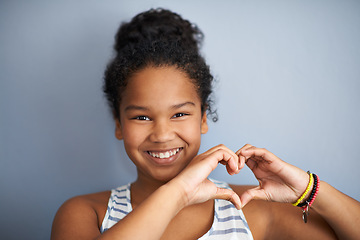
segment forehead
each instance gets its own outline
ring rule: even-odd
[[[126,105],[135,104],[135,105],[148,106],[165,107],[178,104],[185,102],[193,102],[196,106],[200,107],[201,103],[195,86],[185,73],[173,67],[147,67],[132,76],[129,80],[125,90],[123,93],[120,108],[126,107]]]

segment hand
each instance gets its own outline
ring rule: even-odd
[[[204,202],[211,199],[224,199],[232,202],[239,210],[241,205],[239,196],[233,190],[219,188],[206,177],[217,167],[219,163],[226,165],[227,172],[231,175],[239,173],[240,169],[245,166],[245,158],[240,159],[234,152],[222,145],[219,145],[195,157],[192,161],[177,177],[172,180],[172,182],[178,182],[185,193],[188,205]]]
[[[298,168],[283,161],[267,150],[262,148],[257,148],[251,145],[247,144],[235,153],[239,156],[239,162],[245,162],[246,164],[252,171],[259,182],[259,186],[248,190],[240,196],[241,202],[243,207],[250,201],[253,199],[260,199],[270,201],[294,203],[304,192],[309,182],[309,177],[306,172]]]

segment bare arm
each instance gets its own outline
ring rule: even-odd
[[[321,239],[334,239],[334,232],[337,238],[342,239],[357,239],[360,235],[360,228],[358,227],[360,222],[360,203],[340,192],[325,182],[321,182],[319,192],[311,208],[310,213],[314,215],[312,223],[303,224],[301,217],[301,209],[287,204],[286,208],[276,207],[272,214],[274,221],[271,229],[272,233],[278,236],[286,234],[293,234],[292,239],[302,239],[306,236],[322,236]],[[247,190],[240,196],[243,206],[253,199],[258,199],[286,203],[290,203],[295,202],[304,191],[308,183],[309,179],[307,173],[300,169],[284,162],[265,149],[261,149],[247,145],[237,152],[240,158],[244,158],[246,163],[253,172],[259,181],[260,185],[258,187]],[[296,216],[301,221],[291,220]]]
[[[185,206],[186,202],[184,195],[179,189],[175,182],[170,182],[169,184],[163,185],[133,211],[102,235],[95,239],[160,239],[172,218]]]
[[[84,196],[80,196],[71,199],[65,202],[59,209],[54,219],[52,227],[51,239],[61,240],[59,239],[94,239],[100,234],[98,220],[98,216],[96,211],[93,206],[92,202],[89,198]]]
[[[170,221],[184,206],[184,198],[182,194],[174,183],[170,183],[161,187],[156,191],[145,201],[118,223],[101,235],[99,228],[99,217],[91,202],[86,196],[76,197],[63,204],[56,215],[54,220],[51,239],[159,239]]]
[[[359,202],[344,194],[334,188],[326,182],[321,182],[321,185],[319,193],[312,207],[317,213],[323,217],[336,233],[339,239],[359,239],[360,233],[360,204]]]
[[[219,198],[230,200],[239,208],[240,206],[240,199],[232,190],[217,188],[212,182],[207,179],[208,175],[216,168],[219,162],[225,164],[230,174],[238,173],[238,157],[231,151],[224,146],[220,145],[194,158],[187,168],[182,171],[178,176],[166,184],[159,188],[129,214],[100,236],[96,212],[87,201],[82,198],[75,198],[64,204],[60,209],[55,218],[53,226],[52,239],[160,239],[170,222],[180,210],[187,206],[198,203],[202,203],[210,199]]]
[[[300,208],[295,207],[288,203],[282,203],[259,200],[251,200],[243,209],[243,211],[253,236],[255,240],[268,239],[276,239],[280,240],[297,239],[337,239],[337,238],[334,232],[325,220],[318,214],[312,210],[308,218],[308,222],[306,225],[302,219],[302,212]],[[232,187],[237,194],[241,195],[248,190],[255,187],[253,186],[246,186],[232,185]]]
[[[227,166],[229,173],[234,173],[238,172],[238,157],[231,151],[223,146],[218,146],[198,156],[190,163],[188,167],[175,178],[161,187],[129,214],[97,239],[160,239],[170,222],[180,210],[187,206],[198,203],[204,202],[210,199],[219,198],[228,199],[240,207],[240,201],[237,195],[233,191],[226,189],[220,189],[207,179],[208,175],[216,168],[219,162],[223,162]]]

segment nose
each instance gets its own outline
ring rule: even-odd
[[[151,133],[150,136],[150,140],[153,142],[158,143],[162,143],[170,141],[174,139],[175,135],[175,131],[171,123],[165,120],[166,121],[161,121],[155,122]]]

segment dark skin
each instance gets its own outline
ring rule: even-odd
[[[301,218],[301,210],[289,204],[270,202],[258,200],[253,200],[242,209],[245,215],[254,239],[337,239],[335,235],[329,226],[316,212],[312,211],[309,217],[309,221],[306,225]],[[106,212],[108,202],[110,195],[110,191],[95,193],[76,197],[69,200],[61,207],[54,221],[54,226],[52,234],[56,235],[58,231],[62,231],[62,226],[55,222],[78,222],[80,218],[83,225],[73,225],[72,237],[76,233],[83,233],[76,237],[78,239],[90,239],[94,238],[100,234],[100,228]],[[191,239],[198,238],[207,232],[211,226],[213,217],[213,200],[185,208],[172,220],[164,234],[164,239],[175,239],[174,236],[181,237],[178,239]],[[255,186],[247,186],[231,185],[231,187],[238,195]],[[134,210],[141,202],[141,199],[133,200],[132,205]],[[196,217],[205,215],[209,216],[198,219]],[[86,231],[80,231],[82,227],[86,227]],[[69,228],[68,223],[65,228]],[[190,218],[195,222],[189,221]]]
[[[218,145],[198,155],[201,135],[206,133],[208,128],[205,114],[201,112],[201,103],[193,83],[184,73],[173,67],[149,67],[134,75],[124,92],[120,108],[121,118],[116,120],[115,137],[123,140],[128,155],[137,167],[139,177],[131,186],[131,198],[133,211],[103,234],[99,230],[105,215],[110,195],[110,191],[76,197],[66,202],[59,210],[55,217],[52,232],[52,239],[195,239],[200,237],[210,229],[214,215],[214,199],[222,199],[230,201],[238,210],[242,207],[253,235],[257,239],[336,239],[335,235],[341,239],[357,239],[360,234],[358,226],[360,222],[360,203],[343,194],[325,182],[320,183],[321,187],[311,210],[308,223],[303,223],[300,209],[291,205],[303,194],[309,182],[309,175],[302,170],[283,161],[267,150],[247,144],[235,153],[223,145]],[[232,186],[232,190],[219,188],[208,179],[209,174],[220,164],[226,165],[226,171],[231,175],[237,174],[246,166],[252,171],[259,182],[258,187],[242,186]]]

